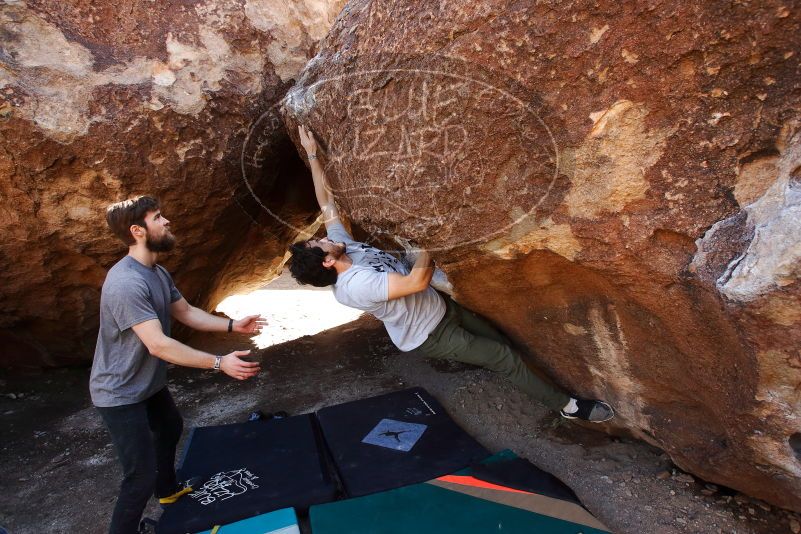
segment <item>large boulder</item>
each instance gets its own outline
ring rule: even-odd
[[[677,464],[707,480],[730,486],[785,507],[801,511],[801,141],[800,10],[794,4],[709,2],[515,2],[508,0],[461,0],[389,2],[350,1],[282,106],[291,132],[299,121],[310,125],[326,147],[326,168],[340,208],[366,236],[389,247],[399,237],[431,249],[463,304],[491,318],[527,350],[531,363],[568,389],[584,396],[608,399],[619,411],[611,431],[625,431],[665,449]]]
[[[108,233],[104,217],[107,204],[137,194],[150,193],[159,196],[179,242],[178,247],[165,261],[187,299],[211,308],[227,294],[256,286],[271,278],[295,229],[304,227],[316,209],[304,166],[297,157],[277,158],[276,154],[294,154],[274,106],[311,55],[342,6],[343,0],[231,0],[187,2],[181,0],[120,2],[79,0],[9,1],[0,3],[0,216],[4,228],[0,242],[0,365],[55,363],[90,360],[96,336],[99,290],[107,268],[125,253],[125,247]]]

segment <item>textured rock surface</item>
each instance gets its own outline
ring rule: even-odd
[[[54,363],[89,359],[95,342],[99,290],[106,268],[124,253],[124,247],[108,234],[104,218],[105,205],[135,194],[150,193],[160,196],[180,243],[166,261],[186,297],[198,304],[213,305],[228,293],[269,279],[294,230],[271,217],[265,208],[294,225],[304,227],[313,211],[313,196],[297,177],[308,174],[298,159],[275,160],[276,150],[294,153],[272,108],[342,7],[342,0],[162,2],[136,1],[129,3],[45,0],[28,2],[0,2],[0,214],[4,229],[0,241],[0,363]]]
[[[528,350],[532,362],[573,392],[609,399],[618,409],[617,426],[666,450],[678,465],[710,481],[728,485],[786,507],[801,510],[801,286],[799,279],[801,240],[801,143],[797,121],[801,115],[800,12],[798,4],[775,2],[754,4],[665,2],[657,4],[522,2],[499,0],[423,2],[374,2],[350,1],[283,105],[290,127],[306,121],[327,146],[327,167],[341,208],[368,236],[385,244],[398,235],[432,249],[463,303],[493,319]]]

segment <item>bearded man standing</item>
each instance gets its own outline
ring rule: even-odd
[[[188,304],[176,287],[169,273],[157,263],[159,253],[171,251],[175,243],[169,221],[162,215],[158,201],[150,196],[141,196],[110,205],[105,216],[111,231],[128,246],[128,253],[109,270],[102,288],[100,310],[100,326],[89,385],[91,397],[112,437],[124,474],[109,531],[114,534],[129,534],[138,532],[140,519],[151,495],[155,494],[161,504],[170,504],[191,490],[191,485],[178,483],[174,467],[176,448],[183,429],[183,421],[166,386],[167,363],[219,371],[242,381],[259,372],[259,363],[241,360],[251,351],[237,351],[224,355],[215,355],[194,349],[169,337],[171,317],[196,330],[236,332],[246,334],[258,334],[265,322],[258,314],[237,320],[214,316]]]

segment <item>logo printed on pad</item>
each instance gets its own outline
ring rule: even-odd
[[[234,470],[221,472],[213,476],[208,480],[197,490],[190,493],[189,496],[197,500],[203,505],[207,505],[218,500],[226,500],[246,492],[250,489],[255,489],[259,487],[254,481],[259,477],[244,468]]]
[[[361,442],[364,443],[407,452],[413,447],[420,438],[426,429],[428,425],[400,421],[389,419],[382,419],[367,435]]]

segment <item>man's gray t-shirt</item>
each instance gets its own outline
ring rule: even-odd
[[[346,243],[346,252],[353,262],[352,266],[338,275],[334,290],[336,300],[342,304],[368,312],[383,322],[388,333],[394,344],[402,351],[410,351],[422,345],[430,334],[445,315],[446,307],[443,299],[430,285],[426,290],[393,300],[388,300],[388,275],[391,271],[405,276],[410,273],[405,265],[391,255],[367,244],[355,241],[340,223],[333,223],[327,229],[329,240]]]
[[[93,404],[99,407],[109,407],[132,404],[147,399],[166,385],[166,364],[162,359],[152,356],[131,327],[149,320],[158,319],[165,334],[170,336],[170,304],[182,298],[168,272],[162,266],[147,267],[130,256],[125,256],[109,270],[102,288],[100,307],[100,326],[90,379],[90,391]]]

